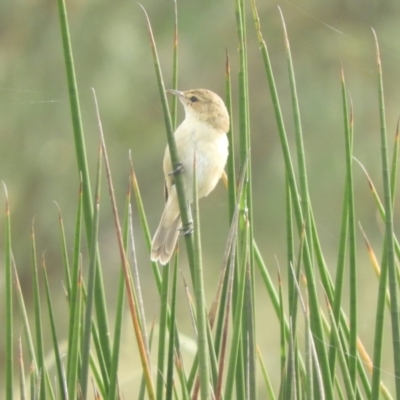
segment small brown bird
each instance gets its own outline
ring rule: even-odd
[[[207,196],[214,188],[223,174],[228,155],[228,141],[226,133],[229,129],[229,115],[224,103],[218,95],[206,89],[197,89],[182,92],[174,90],[167,91],[177,96],[185,108],[185,119],[176,130],[174,134],[179,158],[183,168],[182,174],[187,202],[192,202],[193,168],[194,154],[196,154],[196,172],[198,197]],[[168,145],[164,156],[163,167],[165,178],[167,199],[160,223],[152,241],[151,260],[158,261],[164,265],[169,262],[176,245],[181,225],[181,221],[176,189],[174,182],[174,177],[171,173],[173,169]]]

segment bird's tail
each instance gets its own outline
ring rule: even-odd
[[[171,218],[170,211],[167,206],[164,210],[160,223],[155,234],[153,238],[151,250],[151,260],[156,262],[159,261],[163,265],[167,264],[172,256],[176,245],[179,233],[179,229],[181,226],[181,220],[179,212]]]

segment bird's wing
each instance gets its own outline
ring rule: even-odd
[[[167,201],[169,192],[171,187],[174,183],[174,177],[175,176],[171,175],[172,169],[172,165],[170,157],[170,154],[168,146],[167,146],[165,150],[164,158],[163,163],[163,167],[164,175],[165,179],[164,192],[165,201]]]

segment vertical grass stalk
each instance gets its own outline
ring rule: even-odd
[[[101,145],[99,149],[97,170],[96,189],[96,194],[93,219],[92,231],[90,236],[91,240],[89,251],[89,259],[88,284],[87,294],[85,306],[86,306],[85,312],[81,353],[82,357],[82,364],[80,376],[80,383],[83,399],[86,399],[88,386],[89,374],[90,349],[93,315],[93,307],[95,291],[95,283],[97,271],[96,255],[97,245],[97,240],[99,221],[100,200],[101,170],[103,154]]]
[[[31,262],[33,281],[34,312],[35,316],[36,349],[38,370],[38,376],[40,376],[40,389],[38,393],[39,399],[42,400],[46,399],[46,387],[45,380],[47,373],[44,360],[44,353],[43,330],[41,305],[39,281],[38,274],[37,258],[34,227],[34,222],[33,220],[31,231],[32,248],[31,251]]]
[[[66,383],[66,379],[64,367],[62,363],[60,350],[59,347],[59,342],[56,331],[56,325],[50,292],[50,285],[48,279],[45,262],[44,255],[43,258],[43,262],[42,262],[45,285],[46,298],[47,302],[48,312],[53,343],[53,348],[56,365],[57,374],[57,378],[59,383],[59,388],[58,392],[61,399],[66,400],[68,399],[68,391]]]
[[[72,47],[70,37],[65,0],[58,0],[58,7],[61,33],[69,96],[72,123],[77,163],[82,185],[82,194],[83,216],[85,224],[87,242],[89,248],[92,242],[91,236],[92,232],[93,216],[93,208],[91,190],[83,128],[81,116],[78,90],[76,78]],[[96,277],[95,303],[97,318],[97,323],[99,327],[99,336],[104,357],[107,365],[111,365],[111,353],[108,332],[109,332],[104,293],[104,287],[101,272]],[[96,249],[97,254],[96,257],[97,269],[101,271],[98,249]]]
[[[193,205],[192,210],[194,234],[194,285],[196,304],[197,337],[199,360],[200,392],[202,400],[211,400],[210,379],[211,375],[207,335],[207,320],[206,305],[204,289],[204,281],[202,267],[202,265],[200,231],[200,222],[198,202],[196,156],[195,154],[193,164]]]
[[[354,203],[353,180],[352,164],[353,160],[352,155],[352,148],[353,142],[352,131],[353,121],[351,109],[351,119],[349,119],[349,112],[347,98],[346,87],[343,70],[342,71],[342,94],[345,138],[346,158],[346,180],[347,184],[346,191],[347,195],[348,219],[349,258],[350,305],[350,320],[349,324],[350,329],[349,342],[349,373],[353,388],[356,386],[357,368],[357,271],[356,248],[355,217]]]
[[[243,332],[243,359],[246,366],[243,372],[249,388],[249,400],[256,399],[256,349],[255,326],[255,292],[253,232],[252,184],[251,163],[250,159],[247,169],[246,196],[243,210],[246,210],[246,224],[248,224],[250,245],[249,250],[249,283],[246,287],[245,300],[245,306],[247,310],[242,316],[245,320],[242,326]],[[239,51],[239,70],[238,74],[239,94],[239,158],[240,166],[243,166],[245,161],[250,155],[250,118],[249,101],[247,49],[245,7],[245,2],[242,0],[235,0],[235,9]],[[239,237],[241,242],[244,235],[242,229]]]
[[[386,122],[382,70],[378,40],[375,31],[373,32],[375,39],[378,73],[379,103],[381,131],[380,133],[381,141],[382,167],[384,193],[386,246],[385,250],[387,257],[387,263],[390,295],[391,299],[391,310],[392,336],[396,394],[398,399],[400,399],[400,328],[399,323],[398,288],[394,249],[393,212],[391,198],[392,194],[391,192],[387,141]]]
[[[125,286],[123,270],[120,267],[120,276],[118,286],[118,293],[114,331],[114,338],[112,356],[112,365],[110,369],[110,384],[108,396],[108,400],[114,400],[118,399],[117,391],[118,387],[118,366],[121,349],[120,345],[122,333],[122,327],[124,314],[125,296]],[[129,229],[131,222],[131,208],[130,204],[131,196],[131,186],[129,183],[126,195],[124,218],[124,226],[123,231],[124,247],[128,248],[128,237],[130,229]],[[133,243],[133,236],[132,241]]]
[[[13,351],[13,305],[12,274],[12,261],[11,238],[11,231],[10,212],[8,196],[6,187],[3,182],[6,197],[5,216],[6,221],[5,234],[5,242],[4,246],[5,262],[5,309],[6,317],[5,334],[6,338],[5,345],[5,369],[6,373],[5,386],[5,398],[9,399],[13,399],[13,370],[14,366]]]
[[[93,209],[90,182],[83,129],[81,117],[78,91],[71,43],[67,15],[66,5],[64,0],[58,0],[58,7],[63,49],[64,53],[64,60],[66,69],[67,81],[73,130],[78,169],[82,177],[83,193],[83,204],[85,225],[88,235],[88,239],[90,238],[91,230]]]
[[[159,330],[159,335],[157,361],[157,375],[156,388],[157,400],[162,400],[164,396],[165,386],[164,388],[165,374],[165,356],[166,352],[168,335],[167,334],[167,311],[168,307],[169,285],[169,272],[170,270],[168,266],[164,266],[162,269],[162,289],[160,297],[160,307]]]
[[[81,321],[83,307],[82,304],[82,287],[81,252],[80,248],[81,244],[82,207],[82,183],[79,188],[78,205],[75,226],[75,235],[73,255],[73,261],[71,275],[71,287],[69,301],[69,321],[68,344],[67,375],[67,381],[69,397],[70,400],[74,400],[76,397],[76,387],[78,376],[78,371],[80,347],[80,342],[82,330]]]

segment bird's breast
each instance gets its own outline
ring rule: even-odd
[[[187,124],[183,123],[176,131],[175,136],[178,153],[184,167],[184,171],[183,175],[187,197],[190,201],[192,198],[193,174],[193,167],[194,159],[196,163],[198,195],[200,197],[206,196],[213,190],[221,176],[227,160],[228,154],[228,140],[225,133],[216,129],[205,123],[195,123]]]

